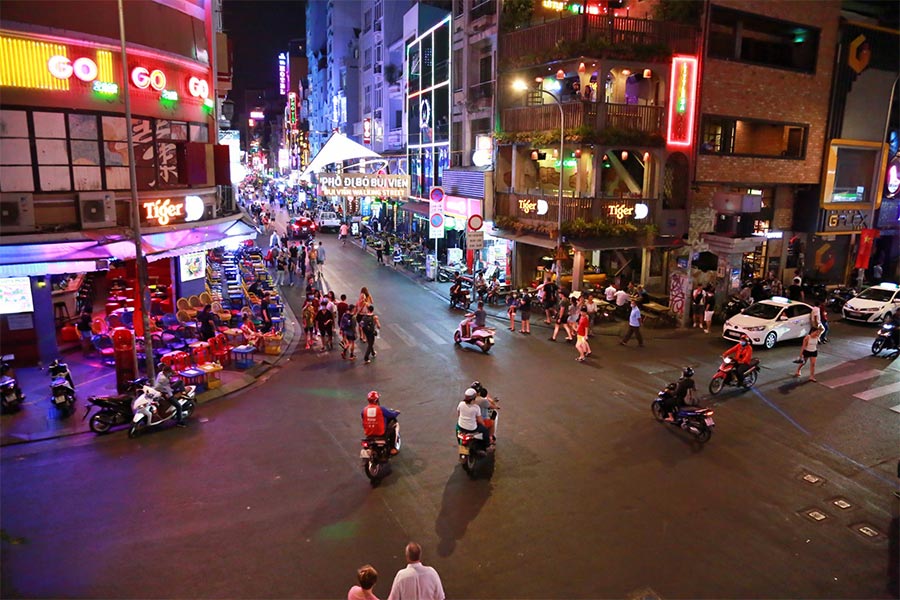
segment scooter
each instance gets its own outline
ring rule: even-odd
[[[48,371],[51,378],[51,402],[56,409],[66,416],[71,413],[76,399],[74,383],[66,363],[61,363],[57,358],[48,366]]]
[[[467,310],[471,307],[471,300],[469,292],[469,289],[460,285],[458,291],[453,292],[451,287],[450,298],[450,303],[449,305],[451,309],[456,308],[461,308]]]
[[[496,445],[489,440],[485,440],[483,433],[462,431],[457,425],[456,433],[458,448],[458,457],[463,469],[470,477],[474,478],[478,462],[495,452]],[[499,412],[499,408],[488,408],[487,413],[489,419],[493,420],[493,430],[496,437]]]
[[[671,421],[665,421],[664,402],[669,394],[674,393],[674,387],[670,385],[670,387],[659,392],[657,398],[651,405],[651,410],[657,421],[665,422],[691,433],[699,443],[706,443],[712,435],[712,430],[715,425],[713,418],[714,411],[709,408],[694,406],[679,406],[676,410]]]
[[[173,403],[178,405],[185,420],[191,416],[196,406],[195,395],[196,386],[184,386],[183,382],[178,381],[173,386],[173,394],[169,407],[164,412],[159,409],[164,397],[163,393],[148,385],[144,385],[141,393],[132,403],[133,418],[128,434],[130,438],[135,438],[147,427],[154,426],[176,418],[177,413]]]
[[[752,359],[750,365],[744,373],[743,382],[739,384],[736,370],[736,364],[732,358],[728,357],[724,357],[722,363],[710,382],[709,387],[709,392],[714,395],[720,392],[725,385],[736,386],[740,385],[745,389],[749,389],[756,383],[760,367],[758,359]]]
[[[877,333],[871,348],[872,355],[877,355],[883,350],[892,350],[896,351],[900,349],[897,344],[897,337],[898,333],[896,323],[883,323]]]
[[[723,308],[723,312],[726,320],[740,313],[751,305],[751,301],[744,300],[736,295],[732,295]]]
[[[131,422],[133,416],[131,405],[138,390],[141,390],[148,380],[144,378],[139,378],[128,383],[128,393],[111,396],[90,396],[86,401],[90,404],[86,407],[83,420],[87,419],[93,409],[100,409],[91,416],[89,423],[90,429],[97,434],[107,433],[112,427]]]
[[[360,455],[363,470],[373,486],[388,474],[388,466],[391,456],[391,447],[389,443],[389,436],[371,436],[362,439]],[[395,428],[394,448],[400,450],[402,444],[400,433],[399,423],[396,423]]]
[[[457,329],[454,333],[454,341],[457,346],[463,343],[471,344],[481,349],[483,353],[487,354],[494,344],[494,340],[495,328],[487,327],[477,328],[474,324],[474,320],[471,315],[467,315],[460,323]]]
[[[0,412],[5,413],[12,413],[16,412],[20,409],[25,397],[17,383],[16,379],[8,374],[11,370],[11,365],[5,361],[0,364]]]

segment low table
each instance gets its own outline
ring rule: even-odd
[[[178,372],[186,385],[193,385],[197,387],[197,391],[199,392],[206,388],[207,384],[207,373],[203,370],[196,368],[189,368]]]
[[[223,370],[222,365],[212,362],[211,362],[198,365],[197,369],[204,371],[207,377],[206,382],[208,389],[215,389],[221,387],[221,381],[219,372]]]
[[[231,351],[235,367],[239,369],[246,369],[252,367],[254,363],[254,355],[256,351],[255,346],[247,344],[235,347]]]

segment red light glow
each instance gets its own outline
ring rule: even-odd
[[[667,142],[670,146],[690,147],[693,142],[693,135],[695,112],[697,77],[697,58],[692,56],[673,56],[670,83],[670,93],[668,109]]]

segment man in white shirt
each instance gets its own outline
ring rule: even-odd
[[[621,307],[627,305],[630,300],[630,295],[626,290],[622,289],[615,292],[614,298],[616,303],[617,307]]]
[[[421,546],[413,541],[406,545],[405,553],[408,564],[406,568],[400,570],[396,575],[389,595],[388,600],[445,600],[445,595],[439,575],[433,567],[425,566],[421,563]]]
[[[615,299],[616,294],[617,290],[612,283],[606,288],[605,287],[604,293],[606,301],[612,303]]]

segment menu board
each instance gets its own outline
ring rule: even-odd
[[[29,277],[12,277],[8,278],[0,278],[0,314],[10,314],[30,312],[34,312],[30,281]]]

